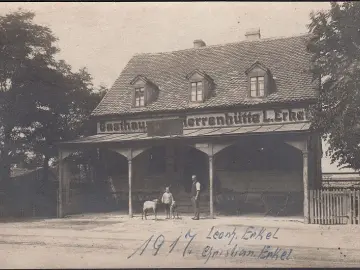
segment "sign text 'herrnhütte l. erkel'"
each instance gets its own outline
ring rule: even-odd
[[[218,113],[209,114],[195,115],[184,116],[186,118],[182,121],[184,129],[188,129],[202,127],[200,128],[219,127],[238,127],[246,125],[252,125],[261,124],[265,125],[275,123],[307,122],[309,121],[308,111],[305,109],[288,109],[284,110],[278,109],[273,110],[254,111],[240,112]],[[115,133],[138,132],[146,132],[148,122],[152,122],[152,119],[140,119],[136,120],[126,120],[99,122],[98,133]]]
[[[92,113],[93,121],[97,123],[97,134],[60,144],[60,158],[61,162],[60,179],[59,215],[62,216],[68,212],[69,182],[66,157],[71,153],[83,149],[97,149],[104,165],[99,181],[110,183],[117,196],[116,207],[128,207],[130,217],[141,210],[143,198],[158,198],[168,185],[182,212],[190,212],[192,175],[196,175],[202,186],[200,207],[203,214],[213,217],[215,212],[244,215],[248,212],[267,213],[281,213],[285,215],[303,215],[307,223],[309,215],[308,200],[309,189],[321,186],[321,142],[318,134],[310,130],[309,107],[315,103],[318,95],[318,80],[314,80],[309,70],[311,57],[306,48],[308,35],[280,38],[262,39],[258,30],[247,33],[245,40],[228,44],[208,46],[201,40],[195,40],[193,48],[170,52],[136,54],[128,63],[103,99]]]

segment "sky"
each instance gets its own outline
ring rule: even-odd
[[[123,3],[119,2],[111,3],[94,2],[90,3],[62,2],[57,3],[49,2],[1,2],[0,7],[0,14],[3,15],[19,8],[34,11],[36,15],[35,22],[39,24],[48,26],[59,39],[58,46],[61,51],[57,58],[66,60],[75,70],[86,67],[94,79],[95,85],[102,85],[110,87],[132,56],[137,53],[147,53],[179,50],[193,47],[193,40],[200,39],[205,41],[207,45],[215,45],[245,40],[245,32],[253,28],[260,28],[262,38],[268,38],[297,35],[308,32],[307,27],[310,12],[330,8],[329,2],[197,2],[155,3],[133,2]],[[337,171],[336,165],[331,165],[328,158],[323,158],[323,171]]]

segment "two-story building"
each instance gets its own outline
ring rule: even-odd
[[[306,48],[307,35],[282,38],[261,39],[260,30],[247,33],[244,41],[222,45],[208,46],[201,40],[194,41],[193,48],[171,52],[136,54],[128,63],[114,84],[91,115],[97,123],[97,134],[92,136],[60,144],[60,191],[59,202],[60,216],[65,215],[69,191],[69,183],[65,167],[65,158],[73,151],[91,147],[114,151],[119,157],[110,158],[118,171],[111,176],[117,191],[126,192],[130,216],[133,216],[133,205],[136,194],[154,191],[160,195],[166,186],[170,186],[176,201],[186,205],[190,201],[189,190],[191,183],[191,175],[196,174],[202,184],[201,210],[213,217],[215,213],[244,213],[260,211],[270,212],[276,204],[278,213],[288,207],[287,212],[293,215],[304,214],[306,223],[309,215],[308,200],[309,189],[321,187],[321,142],[318,134],[310,131],[309,106],[315,102],[318,94],[318,82],[314,82],[309,70],[311,57]],[[265,209],[256,211],[256,205]]]

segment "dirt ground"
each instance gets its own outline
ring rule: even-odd
[[[138,267],[335,267],[346,266],[351,267],[360,266],[360,226],[352,225],[323,226],[303,224],[301,219],[291,219],[260,217],[217,217],[213,219],[203,218],[197,221],[192,220],[190,216],[185,216],[175,220],[167,220],[161,215],[156,222],[151,215],[148,220],[141,220],[140,215],[130,219],[125,215],[120,213],[109,213],[105,214],[90,214],[57,219],[0,222],[0,254],[1,268],[105,268]]]

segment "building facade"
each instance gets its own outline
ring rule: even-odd
[[[136,55],[131,59],[111,88],[91,115],[97,123],[97,135],[60,144],[60,175],[59,216],[65,216],[69,194],[69,184],[66,167],[66,158],[74,151],[91,147],[116,153],[110,158],[113,169],[110,176],[116,191],[126,193],[130,216],[133,216],[134,197],[141,193],[152,192],[160,195],[166,186],[170,186],[176,201],[186,206],[190,199],[191,175],[196,174],[202,185],[201,203],[203,212],[213,217],[217,213],[229,212],[238,214],[254,211],[257,205],[268,214],[277,204],[278,213],[286,207],[294,211],[293,215],[302,214],[308,220],[308,199],[309,189],[321,187],[321,142],[318,135],[310,130],[309,107],[316,102],[318,86],[309,71],[311,55],[306,50],[307,35],[284,38],[261,39],[260,31],[247,33],[247,39],[240,42],[209,47],[201,40],[195,40],[193,48],[179,51]]]

